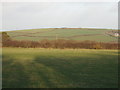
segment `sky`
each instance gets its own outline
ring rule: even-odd
[[[116,2],[2,2],[2,11],[2,29],[0,30],[18,30],[27,29],[46,28],[67,27],[71,28],[75,27],[76,28],[98,28],[117,29],[118,27],[118,3]]]

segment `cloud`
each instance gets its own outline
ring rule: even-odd
[[[0,3],[0,30],[2,30],[2,3]]]
[[[115,3],[109,2],[111,3],[106,2],[102,3],[92,2],[93,3],[85,2],[73,2],[75,3],[69,2],[59,2],[61,3],[55,2],[40,2],[38,3],[4,3],[3,6],[3,29],[6,30],[22,29],[33,28],[58,27],[64,27],[62,26],[71,27],[88,27],[107,28],[117,28],[117,3]]]

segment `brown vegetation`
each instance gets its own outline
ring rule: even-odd
[[[35,41],[22,41],[12,40],[2,41],[2,46],[5,47],[16,47],[31,48],[60,48],[62,49],[67,48],[71,48],[76,49],[76,48],[91,49],[118,49],[118,43],[105,43],[101,42],[89,41],[82,41],[68,40],[61,39],[55,40],[49,40],[45,39],[47,40]]]

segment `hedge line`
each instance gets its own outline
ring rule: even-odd
[[[22,41],[12,40],[8,40],[4,41],[3,39],[2,43],[2,47],[16,47],[31,48],[60,48],[62,49],[67,48],[71,48],[76,49],[76,48],[91,49],[119,49],[119,43],[106,43],[102,42],[88,41],[84,41],[68,40],[61,39],[55,40],[49,40],[45,39],[47,40],[35,41]]]

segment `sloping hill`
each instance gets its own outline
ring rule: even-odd
[[[118,40],[118,38],[110,36],[107,34],[105,33],[113,30],[107,29],[97,29],[81,28],[48,28],[46,29],[35,29],[25,30],[9,31],[8,34],[13,38],[11,39],[18,40],[30,40],[37,41],[45,39],[53,40],[56,39],[62,39],[77,40],[82,40],[80,41],[89,40],[95,41],[108,42],[117,42]]]

